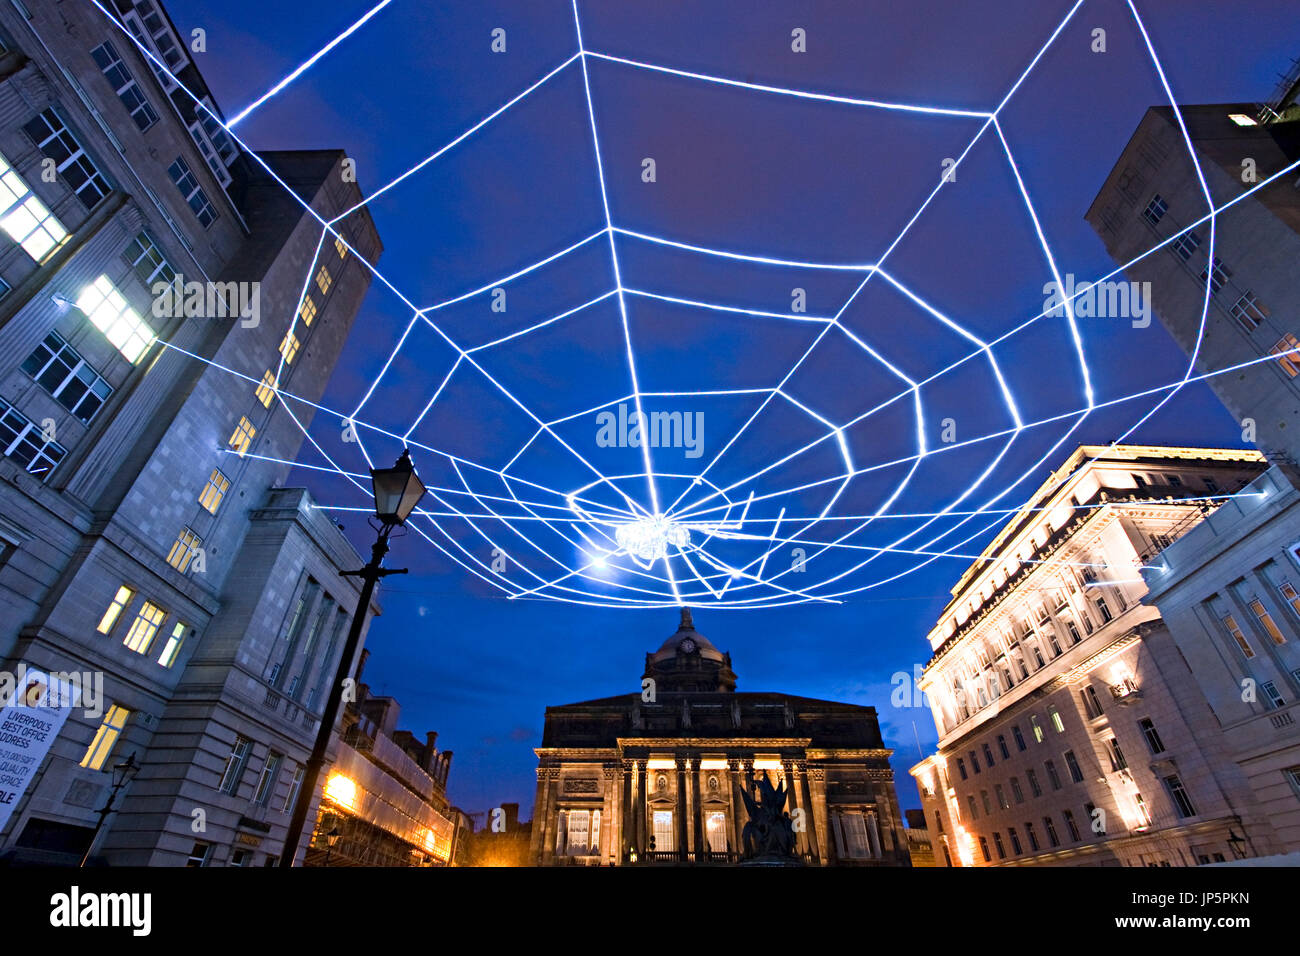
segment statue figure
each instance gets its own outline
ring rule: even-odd
[[[795,839],[791,817],[784,809],[787,797],[783,782],[775,788],[764,775],[755,780],[752,776],[741,793],[749,818],[742,830],[745,860],[761,863],[789,864],[798,862],[795,853]],[[757,790],[757,801],[750,793]]]

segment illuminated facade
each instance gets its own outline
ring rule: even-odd
[[[114,865],[264,865],[279,853],[293,801],[359,588],[338,574],[361,561],[337,526],[299,489],[282,488],[314,409],[274,394],[284,343],[308,277],[328,273],[328,284],[311,284],[312,312],[295,329],[296,351],[280,372],[278,387],[311,403],[319,400],[346,339],[382,246],[364,209],[339,225],[352,250],[322,240],[322,226],[272,176],[278,176],[326,220],[361,201],[360,189],[342,175],[345,155],[330,150],[259,153],[270,173],[197,108],[182,87],[212,102],[185,39],[155,0],[109,0],[126,33],[93,4],[0,4],[0,590],[0,670],[28,667],[103,675],[103,713],[75,710],[0,833],[0,855],[75,863],[90,841],[116,765],[133,753],[141,769],[122,793],[94,848],[96,858]],[[178,80],[154,69],[132,38],[166,61]],[[181,280],[186,291],[182,302],[167,287]]]
[[[1188,666],[1156,609],[1141,603],[1146,589],[1139,572],[1223,499],[1260,474],[1264,465],[1256,452],[1185,448],[1081,446],[1001,531],[953,589],[953,597],[928,637],[934,655],[920,679],[939,732],[938,751],[910,769],[920,789],[937,865],[1191,865],[1271,852],[1275,842],[1238,767],[1226,757],[1223,739]]]
[[[740,790],[749,773],[763,774],[793,797],[785,806],[795,822],[798,854],[810,865],[907,866],[910,858],[890,767],[874,708],[771,693],[737,692],[730,659],[695,630],[690,611],[683,608],[680,628],[650,655],[637,692],[582,703],[547,708],[532,824],[531,858],[537,865],[578,864],[594,865],[727,863],[739,860],[746,814]]]

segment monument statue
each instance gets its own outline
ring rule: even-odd
[[[800,861],[795,854],[795,837],[790,814],[784,810],[787,797],[783,782],[779,787],[773,787],[764,774],[755,780],[752,776],[748,781],[748,786],[742,788],[741,793],[749,818],[742,829],[743,851],[743,862],[757,864],[780,865],[798,865]],[[757,799],[751,794],[757,790]]]

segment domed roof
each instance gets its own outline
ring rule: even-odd
[[[705,637],[695,630],[690,609],[682,606],[680,626],[677,631],[667,639],[651,657],[655,663],[674,657],[698,654],[700,658],[720,663],[724,662],[724,655]]]

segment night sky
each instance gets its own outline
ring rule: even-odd
[[[877,262],[937,184],[943,158],[959,156],[982,120],[870,109],[721,86],[591,58],[587,62],[614,225],[695,245],[788,260],[847,263]],[[389,563],[412,571],[380,589],[384,615],[371,627],[366,682],[401,702],[403,728],[440,731],[439,745],[455,751],[449,795],[469,812],[516,800],[530,814],[544,707],[638,690],[643,658],[677,627],[674,609],[606,609],[541,600],[511,601],[413,534],[396,540]],[[1069,11],[1069,3],[595,2],[580,6],[587,50],[751,83],[961,110],[993,110]],[[397,0],[235,129],[254,149],[345,148],[367,195],[389,183],[578,52],[568,0],[445,4]],[[386,250],[378,268],[413,303],[424,307],[481,287],[568,247],[605,227],[580,61],[574,62],[518,104],[370,205]],[[697,609],[696,627],[733,658],[741,690],[775,691],[876,705],[904,807],[919,805],[907,768],[936,741],[928,709],[891,707],[892,678],[927,661],[926,634],[969,560],[885,553],[840,583],[861,590],[840,602],[752,610]],[[998,117],[1061,271],[1091,281],[1115,268],[1082,216],[1147,108],[1168,102],[1126,3],[1088,0]],[[1152,408],[1152,397],[1069,418],[1085,404],[1080,366],[1063,320],[1047,319],[993,349],[1023,421],[1060,420],[925,458],[904,486],[906,462],[856,479],[837,506],[847,514],[874,512],[903,485],[892,514],[1018,506],[1075,445],[1114,441]],[[1040,312],[1051,275],[995,131],[988,132],[885,261],[891,276],[974,334],[992,340]],[[1261,101],[1300,47],[1293,2],[1261,0],[1228,4],[1157,1],[1138,5],[1178,102]],[[628,319],[643,390],[681,391],[773,387],[822,329],[812,324],[729,315],[629,296]],[[227,117],[234,116],[363,14],[372,3],[288,0],[170,0],[179,29],[205,28],[208,52],[195,56]],[[630,392],[617,301],[613,296],[540,333],[483,354],[486,369],[547,421],[593,407]],[[622,236],[616,244],[625,285],[676,297],[786,313],[794,286],[807,289],[808,314],[834,315],[861,280],[855,273],[762,266],[687,253]],[[590,301],[613,288],[608,240],[602,238],[507,287],[511,307],[500,316],[482,295],[437,313],[438,324],[459,343],[482,343]],[[534,430],[476,371],[459,370],[412,439],[499,469]],[[969,353],[972,346],[883,281],[873,281],[843,314],[842,324],[909,375],[921,380]],[[1137,330],[1125,319],[1079,319],[1087,365],[1099,402],[1181,379],[1187,362],[1157,323]],[[900,381],[834,331],[789,381],[790,393],[831,421],[843,422],[899,391]],[[941,419],[953,418],[960,442],[1009,428],[1010,414],[987,361],[970,361],[922,388],[927,447],[941,445]],[[374,284],[323,403],[350,412],[374,380],[412,316],[397,296]],[[358,418],[401,434],[452,367],[452,350],[419,326]],[[1240,430],[1204,386],[1190,386],[1127,439],[1140,442],[1240,446]],[[735,482],[817,435],[786,405],[765,411],[715,474]],[[909,399],[845,434],[858,467],[915,455],[916,425]],[[860,541],[880,548],[912,532],[911,549],[944,534],[936,549],[977,554],[995,520],[878,521]],[[705,412],[705,458],[658,457],[655,471],[698,470],[757,406],[752,398],[675,398],[671,407]],[[635,453],[593,447],[593,414],[566,432],[608,476],[639,469]],[[520,471],[561,491],[581,485],[572,461],[541,446]],[[326,505],[363,506],[361,493],[341,479],[301,469],[292,475]],[[365,470],[355,445],[341,444],[336,420],[319,415],[310,433],[347,471]],[[756,490],[771,493],[830,473],[816,460],[768,474]],[[827,503],[825,489],[776,498],[754,514],[814,513]],[[416,450],[417,467],[431,485],[453,481],[444,463]],[[443,524],[452,542],[482,552],[482,541],[455,519]],[[360,514],[338,517],[360,549],[370,540]],[[378,463],[396,456],[397,444],[362,435]],[[642,158],[655,158],[657,182],[642,183]],[[506,53],[490,51],[492,29],[506,30]],[[806,30],[807,53],[791,51],[793,28]],[[1091,51],[1095,29],[1106,30],[1106,52]],[[593,585],[617,596],[622,579]],[[307,445],[303,461],[324,463]]]

